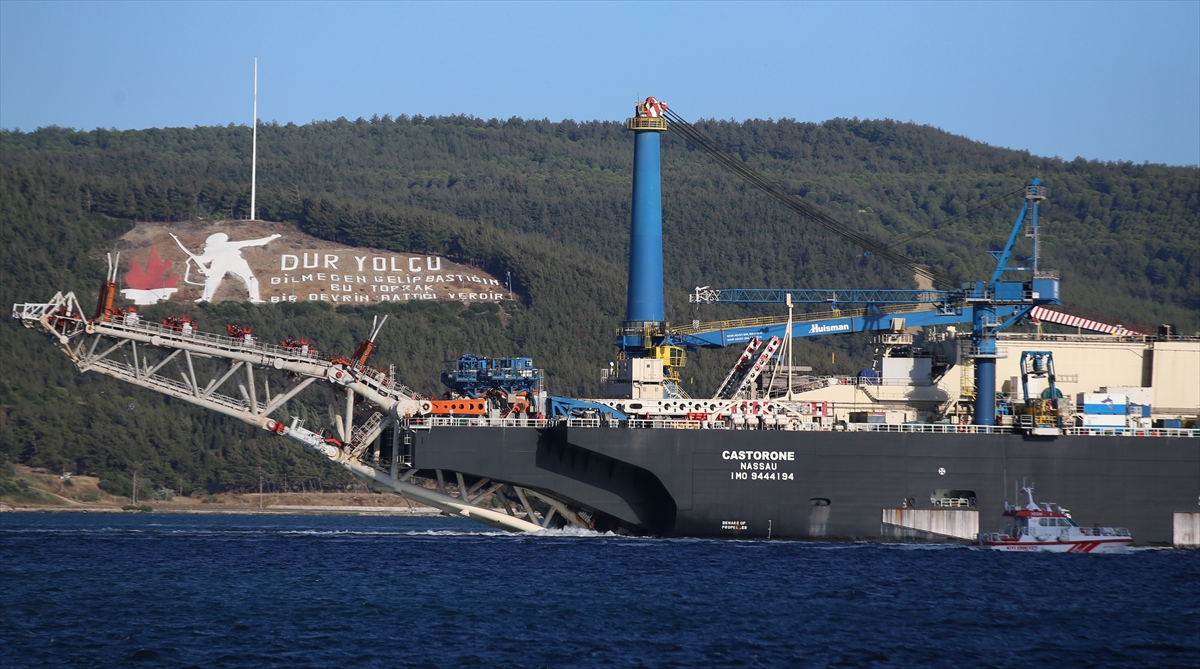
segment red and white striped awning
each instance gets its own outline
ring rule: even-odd
[[[1044,307],[1039,306],[1033,308],[1029,314],[1033,319],[1048,322],[1119,336],[1143,336],[1141,332],[1129,330],[1118,324],[1113,325],[1086,318],[1052,310]]]

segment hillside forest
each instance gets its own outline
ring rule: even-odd
[[[592,397],[600,392],[599,370],[614,358],[613,335],[624,315],[633,140],[621,123],[384,115],[365,119],[259,126],[257,218],[289,224],[324,240],[385,250],[440,255],[511,280],[515,299],[492,305],[418,301],[370,306],[211,304],[148,307],[142,313],[155,319],[184,310],[210,333],[229,323],[250,324],[267,338],[306,335],[326,350],[350,352],[379,313],[392,316],[380,337],[377,363],[392,363],[407,386],[437,396],[440,363],[463,354],[532,356],[546,372],[552,394]],[[926,126],[882,120],[838,119],[817,123],[782,121],[700,121],[695,125],[726,150],[855,229],[961,280],[987,279],[1020,207],[1019,198],[988,206],[1039,176],[1050,192],[1042,208],[1042,267],[1061,271],[1064,303],[1127,323],[1172,323],[1187,334],[1200,329],[1200,169],[1187,167],[1047,158],[979,143]],[[74,290],[89,305],[105,273],[105,252],[137,221],[173,223],[246,219],[249,215],[251,128],[232,126],[125,131],[42,128],[32,132],[0,131],[0,302],[44,302],[57,291]],[[281,440],[228,419],[95,374],[80,374],[44,338],[6,319],[0,326],[0,460],[100,476],[111,493],[128,494],[134,470],[147,490],[163,485],[199,494],[256,487],[261,475],[276,489],[342,487],[348,478]],[[914,276],[802,220],[671,133],[664,133],[662,185],[667,318],[674,323],[777,313],[778,307],[697,307],[686,300],[693,287],[914,288]],[[797,340],[797,361],[821,373],[850,373],[869,363],[872,350],[866,335]],[[710,395],[737,352],[705,349],[690,356],[683,388],[694,396]],[[297,410],[319,421],[321,408],[314,404]]]

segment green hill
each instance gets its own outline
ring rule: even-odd
[[[381,339],[380,360],[395,363],[404,381],[421,392],[436,392],[439,361],[465,353],[530,355],[547,370],[554,394],[587,395],[599,392],[598,370],[613,357],[612,331],[623,317],[633,142],[620,123],[388,117],[259,128],[259,218],[287,222],[320,238],[399,251],[433,253],[475,264],[499,277],[510,271],[518,300],[497,310],[448,302],[330,310],[302,304],[285,308],[227,304],[195,309],[197,319],[212,330],[237,320],[269,336],[304,333],[327,350],[350,351],[375,312],[394,313]],[[1200,331],[1200,169],[1051,159],[980,144],[927,126],[839,119],[817,124],[790,121],[702,122],[696,126],[753,166],[853,226],[961,279],[986,279],[994,262],[984,251],[1001,247],[1017,213],[1017,204],[963,214],[1040,176],[1051,194],[1043,209],[1043,267],[1062,271],[1064,303],[1129,322],[1177,324],[1183,332]],[[103,274],[103,253],[135,220],[170,221],[237,219],[249,215],[250,128],[232,126],[186,129],[0,132],[0,242],[3,248],[0,302],[43,301],[57,290],[76,290],[87,304]],[[186,488],[224,489],[256,485],[260,463],[271,480],[342,479],[318,461],[229,420],[93,375],[79,375],[42,339],[7,320],[0,328],[5,361],[0,388],[0,452],[24,463],[105,474],[116,484],[134,466],[151,478],[184,479]],[[668,319],[676,322],[763,313],[765,308],[695,308],[685,298],[692,287],[913,287],[913,276],[804,222],[669,133],[663,136],[663,180]],[[866,363],[871,353],[865,336],[799,342],[796,351],[819,371],[832,371],[830,352],[843,372]],[[686,375],[695,394],[711,392],[733,354],[708,351],[693,357]]]

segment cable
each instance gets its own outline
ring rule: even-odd
[[[707,153],[725,167],[781,202],[802,216],[866,249],[916,273],[924,276],[936,283],[953,286],[955,282],[952,277],[895,251],[847,226],[813,205],[790,193],[735,157],[721,150],[706,136],[677,114],[668,109],[665,114],[671,123],[669,127],[693,144]]]
[[[904,255],[837,220],[822,210],[786,190],[741,160],[722,150],[709,138],[672,110],[668,109],[663,113],[669,122],[668,127],[689,142],[706,153],[724,167],[779,201],[803,217],[873,253],[944,286],[956,286],[957,282],[949,275]]]
[[[954,223],[971,216],[986,209],[991,208],[1025,193],[1026,188],[1022,187],[1000,196],[984,204],[968,210],[964,213],[946,220],[940,224],[936,224],[926,230],[915,232],[889,244],[888,248],[895,248],[943,229]]]

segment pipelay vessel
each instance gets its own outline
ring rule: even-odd
[[[468,356],[443,366],[446,399],[424,399],[398,382],[393,371],[367,365],[381,321],[350,357],[330,358],[293,339],[272,346],[231,325],[228,337],[197,332],[182,318],[153,323],[114,305],[116,268],[113,264],[93,315],[87,316],[73,294],[58,294],[48,303],[14,304],[13,318],[50,334],[81,371],[98,372],[237,418],[295,441],[382,489],[455,515],[516,532],[570,526],[640,535],[794,539],[974,539],[981,530],[979,518],[1000,518],[1011,482],[1030,478],[1047,494],[1071,501],[1080,524],[1098,520],[1128,528],[1141,543],[1191,543],[1200,527],[1200,387],[1200,339],[1083,319],[1052,308],[1059,303],[1059,277],[1038,267],[1038,204],[1046,195],[1039,180],[1011,195],[1025,200],[991,280],[944,290],[695,290],[696,303],[775,302],[787,305],[787,316],[669,327],[664,318],[659,151],[660,132],[671,129],[805,218],[914,270],[919,281],[952,285],[945,276],[864,238],[729,155],[652,97],[626,123],[636,142],[627,316],[617,332],[618,359],[605,371],[610,397],[582,400],[550,396],[530,358],[481,359]],[[873,331],[878,354],[875,366],[847,377],[814,377],[790,361],[792,337]],[[691,399],[679,389],[679,372],[689,349],[746,345],[739,359],[713,398]],[[333,430],[311,429],[280,414],[288,401],[316,383],[333,387],[337,410]],[[1078,327],[1076,335],[1011,334],[1008,327],[1034,318]],[[1034,241],[1028,266],[1011,265],[1021,230]],[[832,303],[832,311],[794,313],[794,304]],[[913,328],[924,328],[922,346],[916,346]]]

